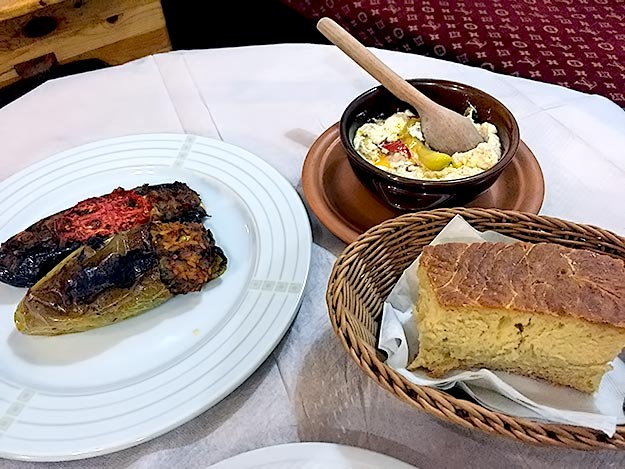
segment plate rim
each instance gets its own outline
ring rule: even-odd
[[[417,469],[416,467],[393,456],[366,448],[339,443],[318,441],[301,441],[274,445],[257,448],[234,455],[212,464],[206,469],[232,469],[239,466],[235,466],[231,464],[245,462],[251,458],[255,459],[255,464],[266,464],[280,461],[262,458],[284,457],[291,451],[297,451],[301,454],[310,455],[317,455],[327,452],[338,450],[345,452],[350,459],[356,458],[361,459],[366,457],[371,459],[375,463],[379,463],[392,464],[399,469]],[[247,465],[241,467],[244,469],[249,469],[254,466]],[[357,459],[352,462],[358,462]]]
[[[113,453],[136,446],[158,437],[190,421],[218,404],[246,381],[264,363],[287,333],[296,317],[301,306],[305,290],[309,280],[313,246],[312,228],[309,215],[301,196],[289,181],[280,172],[264,159],[243,147],[215,138],[190,133],[151,132],[130,134],[95,140],[55,152],[17,171],[0,181],[0,190],[10,187],[32,171],[38,171],[49,165],[53,168],[56,160],[80,154],[91,149],[96,149],[103,145],[130,143],[135,139],[160,139],[166,141],[175,140],[179,145],[177,152],[183,152],[186,144],[191,140],[191,147],[197,142],[207,142],[223,149],[229,149],[252,158],[277,182],[276,187],[281,189],[292,210],[292,219],[305,236],[299,237],[302,244],[299,253],[303,258],[305,268],[301,279],[298,278],[299,286],[296,299],[288,313],[275,318],[287,319],[282,328],[271,336],[267,334],[262,338],[271,337],[263,352],[255,355],[255,359],[250,361],[247,367],[240,367],[244,372],[230,382],[222,393],[204,400],[204,404],[193,406],[191,411],[167,425],[156,427],[147,434],[136,434],[130,437],[118,439],[123,441],[94,449],[61,454],[57,453],[50,453],[33,455],[0,451],[0,458],[11,460],[35,462],[55,462],[86,459]],[[229,189],[240,197],[234,188]],[[175,167],[175,162],[167,167]],[[146,162],[143,166],[152,166]]]

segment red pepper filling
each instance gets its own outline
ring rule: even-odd
[[[80,202],[60,216],[57,222],[56,231],[62,241],[76,241],[84,243],[89,239],[98,235],[106,237],[119,232],[128,230],[136,226],[147,223],[150,218],[151,205],[147,199],[137,194],[133,190],[128,191],[118,187],[111,193],[105,196],[90,198]]]
[[[408,158],[411,158],[411,153],[409,149],[401,140],[391,142],[387,142],[381,145],[382,147],[390,153],[400,153],[404,155]]]

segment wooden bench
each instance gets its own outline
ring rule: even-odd
[[[96,59],[110,65],[116,65],[148,55],[171,50],[171,45],[160,0],[0,0],[0,88],[23,79],[29,79],[45,73],[57,66],[87,59]]]

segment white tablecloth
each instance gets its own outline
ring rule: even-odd
[[[337,120],[350,100],[376,83],[334,47],[313,45],[277,45],[227,49],[177,52],[154,56],[117,67],[49,82],[0,111],[0,180],[50,154],[95,140],[137,133],[176,132],[219,138],[257,154],[278,169],[300,191],[301,166],[308,148],[317,136]],[[234,454],[264,446],[297,441],[324,441],[355,445],[391,455],[420,467],[625,467],[625,452],[604,451],[586,452],[533,446],[451,425],[405,405],[368,379],[343,350],[328,321],[323,295],[331,266],[344,244],[328,232],[311,213],[315,243],[309,280],[301,309],[292,327],[270,358],[239,388],[219,404],[188,423],[156,439],[121,452],[72,463],[62,463],[62,467],[203,467]],[[604,227],[625,235],[625,112],[609,100],[548,85],[419,56],[376,50],[383,60],[405,77],[445,78],[471,84],[493,94],[512,110],[520,124],[521,136],[539,159],[545,176],[546,196],[541,213]],[[6,468],[43,467],[39,464],[0,461]]]

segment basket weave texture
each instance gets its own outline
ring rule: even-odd
[[[367,375],[392,394],[415,407],[426,411],[440,418],[465,426],[539,445],[553,445],[584,450],[625,448],[625,426],[618,426],[615,435],[610,438],[598,431],[581,427],[536,422],[491,411],[471,401],[455,397],[444,391],[412,384],[383,362],[384,357],[376,348],[377,339],[384,301],[402,273],[409,265],[455,215],[460,215],[475,228],[481,231],[491,230],[529,242],[551,242],[574,248],[581,248],[607,253],[625,260],[625,239],[603,229],[550,217],[495,209],[482,209],[450,208],[402,215],[373,227],[348,246],[336,261],[329,280],[326,298],[331,322],[335,331],[346,350]]]

